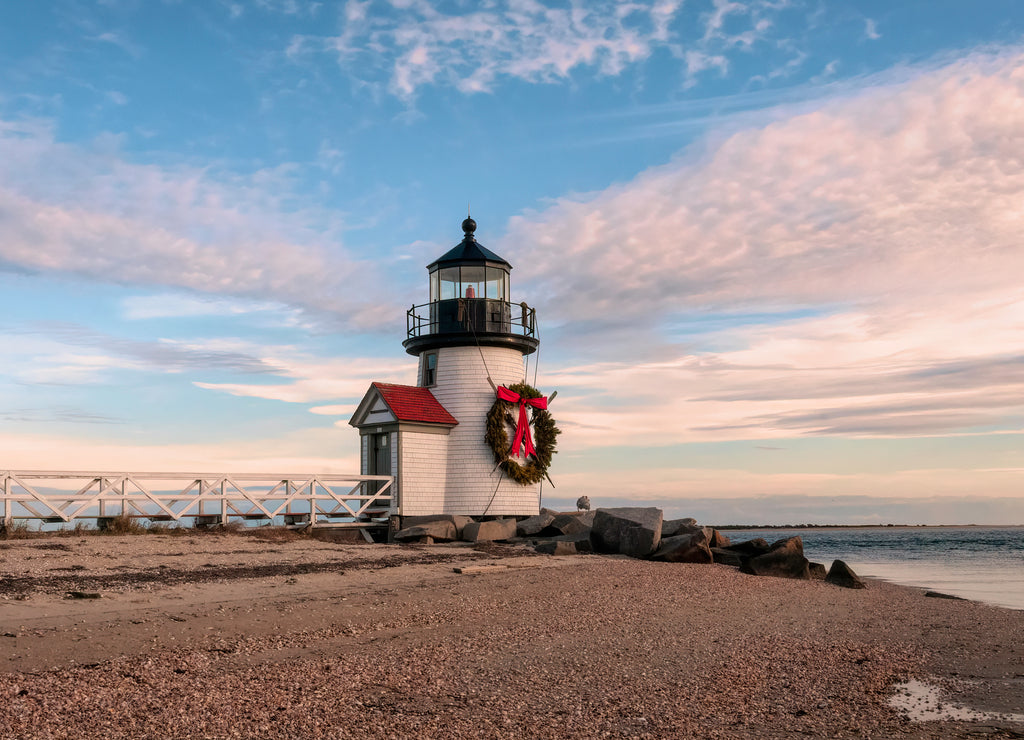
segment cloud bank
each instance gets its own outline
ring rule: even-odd
[[[655,428],[665,442],[809,435],[930,435],[1024,429],[1024,248],[1024,56],[1018,52],[969,57],[898,84],[878,85],[761,127],[738,131],[717,145],[682,153],[677,159],[599,193],[559,199],[548,209],[514,218],[498,251],[517,252],[518,291],[540,297],[542,316],[562,328],[558,336],[598,361],[553,372],[554,384],[573,393],[559,404],[579,426],[566,434],[588,444],[619,444]],[[720,325],[700,326],[709,315]]]

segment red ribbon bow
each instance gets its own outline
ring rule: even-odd
[[[532,441],[526,407],[528,405],[536,409],[547,410],[548,397],[525,398],[503,386],[499,386],[496,392],[499,399],[509,402],[519,404],[519,414],[515,438],[511,448],[511,454],[519,457],[520,445],[522,444],[525,458],[535,454],[535,449]]]

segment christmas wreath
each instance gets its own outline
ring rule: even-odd
[[[496,463],[509,479],[521,485],[532,485],[544,480],[553,455],[556,451],[556,438],[560,431],[546,408],[547,400],[536,389],[525,383],[517,383],[498,389],[498,395],[487,417],[485,440],[491,448]],[[515,442],[510,444],[507,430],[510,426],[517,429]],[[518,445],[521,440],[525,443],[523,453],[524,463],[518,460]],[[532,408],[532,422],[527,418],[526,405]],[[529,426],[533,428],[533,440],[531,445]]]

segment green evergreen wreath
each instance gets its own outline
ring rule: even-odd
[[[532,408],[532,435],[535,453],[524,466],[515,459],[509,457],[511,443],[507,431],[507,425],[516,426],[518,417],[518,404],[496,398],[487,417],[485,440],[491,448],[496,463],[509,479],[520,485],[531,485],[541,482],[546,476],[546,472],[556,451],[556,438],[560,433],[549,411]],[[537,398],[543,395],[525,382],[506,386],[523,398]]]

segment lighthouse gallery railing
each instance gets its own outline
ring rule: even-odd
[[[527,337],[536,337],[536,310],[525,303],[515,303],[485,298],[457,298],[436,301],[412,306],[407,313],[407,337],[411,339],[433,334],[471,332],[481,334],[511,334]]]
[[[68,523],[75,519],[101,519],[120,515],[157,521],[175,521],[196,517],[228,523],[230,518],[271,521],[280,516],[315,527],[319,520],[350,519],[330,526],[358,526],[370,516],[390,509],[394,478],[390,476],[326,474],[288,475],[275,474],[137,473],[78,471],[0,471],[0,498],[3,504],[3,526],[10,527],[14,519],[34,519],[52,523]]]

